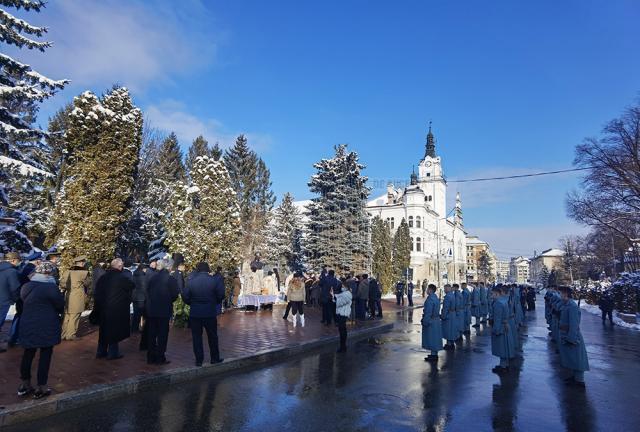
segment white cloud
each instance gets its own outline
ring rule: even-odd
[[[210,63],[215,56],[216,44],[209,28],[212,18],[200,2],[195,0],[166,1],[66,0],[49,3],[47,10],[37,18],[45,20],[50,30],[46,38],[55,44],[45,54],[29,52],[27,58],[37,69],[55,78],[69,78],[74,85],[86,87],[95,86],[107,87],[115,82],[138,91],[153,83],[170,82],[174,74],[183,74]]]
[[[588,228],[576,224],[564,223],[566,224],[548,225],[526,226],[509,228],[507,227],[493,227],[471,228],[467,227],[467,230],[470,234],[475,235],[488,242],[492,249],[502,260],[513,256],[523,255],[528,258],[533,255],[534,250],[538,252],[549,248],[558,247],[559,239],[570,234],[584,235],[588,232]]]
[[[212,118],[202,119],[188,112],[184,104],[174,100],[166,100],[158,104],[148,106],[145,110],[145,120],[149,122],[150,126],[168,132],[175,132],[181,144],[186,147],[200,134],[212,144],[216,142],[223,148],[227,148],[233,145],[237,136],[242,133],[246,136],[250,147],[259,152],[268,150],[272,142],[271,137],[267,134],[255,132],[233,131],[228,130],[220,121]]]

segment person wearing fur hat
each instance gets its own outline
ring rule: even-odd
[[[30,281],[22,286],[20,294],[23,301],[23,310],[20,325],[20,342],[24,350],[20,368],[20,373],[22,382],[18,390],[18,396],[26,396],[33,393],[35,400],[49,395],[51,391],[47,386],[49,372],[54,346],[61,342],[61,324],[60,315],[64,310],[64,297],[59,290],[54,277],[55,267],[52,263],[45,261],[37,265]],[[37,375],[37,390],[31,386],[31,369],[37,350],[40,350]]]
[[[54,265],[54,270],[52,274],[57,284],[59,284],[60,280],[59,270],[60,260],[60,256],[61,256],[60,252],[54,251],[49,253],[45,257],[48,262],[49,262]]]

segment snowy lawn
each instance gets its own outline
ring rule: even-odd
[[[614,324],[623,327],[635,330],[640,331],[640,324],[631,324],[624,321],[617,316],[616,311],[613,312],[613,318]],[[581,308],[589,313],[599,316],[601,316],[601,311],[598,306],[591,305],[583,301],[579,304]]]

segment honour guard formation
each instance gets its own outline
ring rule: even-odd
[[[523,356],[521,336],[521,332],[525,325],[525,312],[528,306],[526,288],[513,284],[497,284],[489,289],[482,283],[469,290],[467,284],[462,283],[462,291],[458,284],[444,286],[444,297],[442,303],[437,294],[437,287],[432,284],[428,285],[422,320],[422,347],[430,353],[424,360],[430,362],[437,362],[439,350],[456,350],[456,343],[462,342],[464,334],[470,335],[471,317],[475,318],[474,328],[491,327],[491,353],[499,359],[499,363],[491,370],[497,374],[508,373],[512,360]],[[561,286],[548,288],[545,297],[545,317],[548,324],[550,338],[555,345],[562,366],[570,372],[564,380],[566,384],[580,388],[585,388],[584,372],[590,370],[586,350],[580,327],[581,312],[577,304],[572,298],[572,291],[570,287]]]

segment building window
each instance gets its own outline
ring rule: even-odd
[[[414,219],[413,216],[409,216],[408,219],[408,224],[409,228],[413,228],[413,223]]]
[[[394,229],[394,219],[392,216],[390,219],[390,228],[393,229]]]
[[[414,249],[414,241],[413,237],[410,238],[411,242],[411,250],[413,253]]]
[[[416,242],[416,250],[417,252],[421,252],[421,238],[419,237],[417,237]]]
[[[428,201],[432,201],[432,197],[430,194],[428,197]]]
[[[416,228],[421,228],[421,218],[420,216],[416,216]]]

